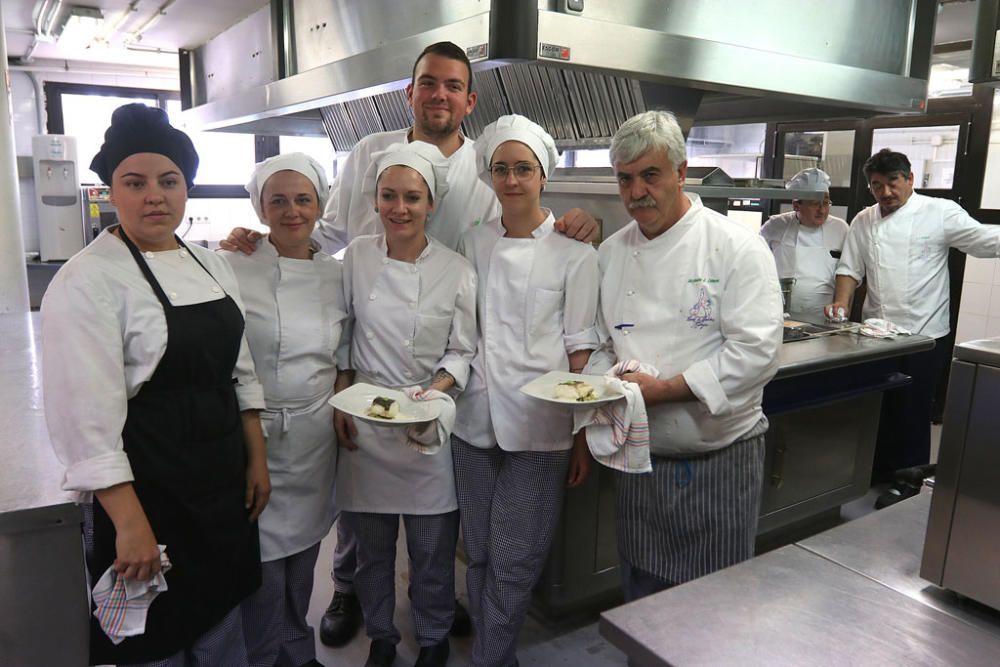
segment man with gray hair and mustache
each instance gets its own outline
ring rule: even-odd
[[[652,466],[651,474],[620,474],[617,493],[618,541],[625,599],[631,601],[752,557],[759,510],[767,420],[761,409],[762,388],[776,373],[782,337],[782,302],[774,261],[761,237],[702,205],[699,197],[682,193],[687,167],[684,136],[673,114],[662,111],[647,111],[625,121],[612,140],[610,155],[622,199],[633,220],[599,246],[601,348],[592,355],[588,372],[604,372],[616,362],[635,361],[620,378],[638,384],[648,412]]]

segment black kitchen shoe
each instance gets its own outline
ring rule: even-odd
[[[421,647],[416,661],[413,667],[445,667],[447,663],[450,651],[449,640],[446,638],[437,644],[427,647]]]
[[[335,592],[332,599],[321,620],[320,627],[320,638],[323,644],[332,647],[340,647],[350,642],[356,634],[362,622],[362,615],[359,601],[355,595],[347,593]]]
[[[396,646],[387,640],[372,640],[368,658],[364,667],[392,667],[396,656]]]
[[[455,611],[452,625],[449,631],[450,635],[456,637],[465,637],[470,635],[472,631],[472,625],[470,616],[468,612],[457,598],[455,604]]]

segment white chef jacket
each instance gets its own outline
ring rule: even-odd
[[[42,305],[43,390],[46,420],[53,448],[66,469],[62,488],[81,492],[80,501],[90,501],[90,492],[134,480],[121,434],[127,417],[127,403],[154,373],[167,346],[167,326],[163,308],[123,241],[105,229],[98,238],[68,261],[57,273],[46,291]],[[228,293],[243,311],[236,279],[228,263],[214,253],[193,244],[189,249],[213,276],[209,276],[185,249],[142,253],[173,306],[185,306],[221,299]],[[240,410],[264,408],[263,390],[255,375],[252,358],[244,336],[234,373]]]
[[[791,311],[796,312],[821,312],[824,306],[832,302],[834,293],[837,261],[829,252],[842,250],[849,229],[846,221],[830,215],[824,224],[818,228],[801,225],[795,210],[773,216],[763,225],[760,232],[773,253],[779,277],[797,279],[791,291]]]
[[[497,445],[508,451],[558,451],[572,447],[572,411],[525,396],[518,388],[550,370],[568,370],[568,353],[597,347],[596,315],[600,277],[597,254],[591,246],[565,237],[554,230],[554,217],[550,211],[544,222],[532,232],[532,238],[508,238],[499,217],[466,232],[460,248],[475,268],[478,276],[479,341],[468,386],[456,402],[455,434],[474,446],[488,448]]]
[[[331,256],[346,247],[351,240],[362,235],[374,235],[382,232],[382,226],[374,207],[374,198],[363,194],[364,178],[374,153],[384,150],[393,144],[408,142],[410,129],[377,133],[364,137],[356,144],[343,164],[341,172],[332,185],[329,200],[313,236]],[[448,176],[449,190],[440,202],[435,202],[435,209],[426,224],[427,234],[454,251],[463,233],[470,227],[498,216],[500,212],[499,204],[492,189],[479,179],[473,140],[463,136],[463,145],[447,159],[449,164]]]
[[[867,276],[868,290],[863,310],[864,318],[875,317],[889,320],[913,333],[939,338],[949,333],[949,296],[948,251],[953,247],[976,257],[987,258],[1000,256],[1000,225],[981,225],[955,202],[913,193],[905,205],[883,218],[877,203],[855,215],[837,270],[837,275],[847,275],[859,282]]]
[[[261,559],[266,562],[296,554],[325,538],[336,516],[332,493],[336,475],[337,445],[333,422],[333,408],[326,402],[334,391],[337,371],[335,357],[347,311],[344,301],[341,264],[328,255],[318,252],[310,259],[281,258],[267,237],[258,242],[258,250],[250,256],[237,252],[222,252],[236,274],[246,311],[246,335],[268,408],[260,414],[265,433],[272,492],[267,506],[259,519]]]
[[[349,346],[343,343],[337,359],[350,359],[348,367],[357,371],[357,380],[391,388],[429,384],[436,370],[445,369],[455,378],[457,390],[464,388],[469,378],[469,365],[476,348],[476,275],[467,259],[428,237],[428,245],[414,264],[388,258],[384,235],[358,237],[348,246],[344,259],[345,300],[354,324]],[[439,514],[457,509],[450,444],[446,444],[433,455],[424,455],[407,446],[403,427],[377,426],[356,418],[358,450],[342,452],[337,467],[336,504],[345,511],[408,514]]]
[[[692,205],[682,218],[663,234],[647,240],[634,220],[601,244],[599,254],[602,276],[598,324],[603,346],[591,356],[588,372],[604,372],[614,361],[633,359],[656,366],[662,379],[681,374],[698,400],[655,404],[648,408],[652,452],[663,457],[702,453],[728,446],[761,419],[762,388],[777,372],[783,325],[781,296],[774,262],[761,238],[704,206],[696,195],[686,194]]]

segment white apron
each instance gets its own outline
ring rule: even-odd
[[[321,541],[328,533],[336,514],[333,497],[338,452],[333,423],[333,409],[325,403],[333,392],[336,375],[335,354],[347,313],[343,302],[341,268],[332,257],[318,252],[311,261],[279,257],[273,245],[266,238],[251,257],[236,253],[224,254],[235,271],[246,306],[246,334],[268,407],[261,412],[272,491],[267,507],[259,518],[261,558],[264,563],[296,554]]]
[[[800,242],[795,249],[797,278],[792,290],[790,307],[792,312],[815,314],[822,313],[823,307],[832,302],[834,293],[836,261],[825,246],[803,246]]]
[[[353,451],[342,449],[337,470],[336,498],[338,507],[343,511],[398,514],[426,515],[446,513],[457,509],[457,504],[450,441],[446,441],[439,451],[431,455],[421,454],[406,444],[405,428],[373,425],[360,419],[355,419],[358,449]],[[359,374],[355,381],[373,383],[373,379]]]
[[[356,381],[399,389],[428,380],[448,344],[449,329],[455,309],[453,292],[449,297],[452,303],[425,304],[430,289],[422,284],[421,274],[414,265],[389,260],[377,263],[379,268],[356,266],[352,279],[354,322],[352,359],[356,368]],[[457,509],[452,457],[449,442],[433,455],[420,454],[405,443],[405,428],[373,425],[356,418],[358,450],[341,449],[337,469],[336,502],[341,511],[376,513],[426,515],[446,513]],[[388,346],[377,356],[360,354],[357,347],[384,340]],[[358,279],[363,272],[378,271],[371,285]],[[433,317],[421,314],[413,305],[440,313]],[[390,381],[391,377],[414,378],[404,384]],[[419,363],[421,372],[409,371],[410,363]],[[400,374],[399,367],[408,369]]]
[[[336,476],[337,461],[336,440],[332,429],[333,408],[326,403],[333,391],[323,394],[306,407],[299,409],[265,410],[261,412],[262,424],[267,441],[267,453],[272,492],[267,506],[259,519],[261,550],[261,560],[265,562],[296,554],[319,542],[328,534],[336,515],[332,491]]]

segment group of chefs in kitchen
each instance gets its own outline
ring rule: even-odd
[[[555,532],[566,488],[581,485],[596,462],[616,471],[618,544],[625,600],[637,599],[749,558],[753,554],[768,422],[761,409],[762,388],[776,373],[784,319],[779,278],[795,278],[790,311],[816,315],[849,312],[856,286],[868,283],[864,314],[939,340],[949,334],[947,254],[950,247],[981,257],[1000,256],[1000,227],[983,227],[952,202],[916,194],[907,157],[885,149],[867,161],[863,172],[876,203],[858,214],[851,226],[830,215],[829,176],[815,168],[797,174],[788,187],[816,194],[764,224],[760,238],[682,191],[687,160],[681,127],[669,112],[647,111],[624,122],[611,141],[610,158],[630,223],[593,249],[598,224],[577,208],[557,219],[539,200],[559,157],[552,136],[526,117],[502,116],[472,142],[459,128],[477,101],[466,51],[444,41],[427,47],[415,63],[406,94],[415,118],[411,129],[368,135],[355,146],[331,188],[321,165],[302,153],[283,154],[258,163],[246,191],[268,235],[235,229],[216,254],[176,236],[199,159],[191,141],[158,110],[133,104],[117,108],[92,167],[109,186],[119,221],[61,268],[42,301],[43,389],[51,442],[66,469],[63,488],[78,492],[85,507],[84,539],[93,594],[90,662],[126,665],[319,665],[307,616],[320,541],[337,525],[333,598],[322,619],[319,638],[331,647],[346,644],[362,624],[371,642],[366,666],[393,665],[400,633],[394,623],[396,547],[401,516],[409,561],[409,594],[421,667],[447,664],[450,632],[473,632],[472,665],[516,666],[517,639]],[[940,345],[909,360],[914,383],[895,398],[894,442],[878,446],[885,471],[928,462],[931,393],[947,349]],[[374,424],[331,406],[329,398],[360,383],[401,390],[412,404],[433,407],[434,421],[402,426]],[[625,399],[573,410],[520,393],[519,387],[551,370],[610,376]],[[468,612],[456,600],[454,562],[460,529],[467,561]]]

